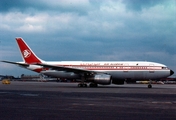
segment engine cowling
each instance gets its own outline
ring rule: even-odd
[[[91,77],[88,78],[88,80],[98,84],[107,85],[111,83],[111,75],[103,74],[99,74],[95,75]]]

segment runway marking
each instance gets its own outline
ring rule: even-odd
[[[175,104],[175,102],[165,101],[167,102],[160,102],[154,101],[150,103],[157,104]]]

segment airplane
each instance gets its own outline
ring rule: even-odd
[[[6,63],[15,64],[19,66],[39,73],[45,75],[59,78],[70,79],[77,79],[81,80],[79,84],[78,83],[78,87],[87,87],[87,83],[89,83],[89,87],[96,87],[99,85],[97,84],[105,85],[109,85],[112,83],[117,85],[121,85],[124,84],[125,80],[137,80],[135,81],[149,80],[148,88],[152,88],[151,81],[152,79],[155,80],[167,77],[175,73],[170,69],[166,66],[166,65],[154,62],[142,61],[45,61],[39,58],[21,37],[17,37],[16,40],[22,56],[23,62],[22,62],[0,61]]]

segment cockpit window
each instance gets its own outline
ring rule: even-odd
[[[162,67],[162,69],[169,69],[166,67]]]

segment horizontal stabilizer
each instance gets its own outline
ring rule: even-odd
[[[30,64],[16,62],[8,61],[0,61],[3,62],[13,64],[19,65],[24,67],[28,67],[29,65]]]

